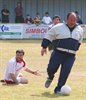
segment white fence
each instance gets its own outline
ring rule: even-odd
[[[24,24],[12,24],[8,23],[10,24],[0,24],[0,39],[21,39],[26,38],[24,39],[29,38],[38,39],[42,39],[47,32],[48,30],[48,25],[40,24],[41,25],[30,24],[32,25]],[[86,25],[82,25],[82,26],[84,30],[84,35],[83,33],[85,39],[86,37]]]

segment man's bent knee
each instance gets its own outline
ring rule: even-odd
[[[22,77],[18,80],[20,82],[18,83],[27,84],[28,84],[28,80],[26,78]]]

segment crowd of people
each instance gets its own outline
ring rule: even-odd
[[[40,13],[37,12],[35,18],[34,16],[33,20],[29,14],[27,14],[25,20],[23,14],[23,10],[22,3],[21,2],[17,2],[17,5],[14,11],[15,11],[15,23],[23,23],[34,24],[38,24],[42,23],[47,24],[51,24],[52,22],[52,21],[51,17],[50,17],[48,12],[45,12],[45,16],[42,18],[40,17]],[[10,11],[8,10],[6,5],[4,5],[2,10],[1,11],[1,22],[4,23],[9,23],[9,19]]]
[[[49,16],[49,12],[45,12],[45,14],[42,19],[40,16],[40,14],[41,13],[37,12],[34,18],[31,18],[30,14],[27,14],[25,19],[23,15],[23,10],[22,3],[21,2],[17,2],[17,5],[14,10],[15,12],[15,23],[21,23],[34,24],[41,24],[41,23],[49,25],[53,23],[53,19]],[[1,11],[1,22],[4,23],[9,23],[10,22],[9,19],[10,11],[8,10],[6,5],[4,5],[2,10]],[[77,16],[77,21],[80,25],[81,24],[83,23],[79,14],[78,11],[75,11],[75,12]]]

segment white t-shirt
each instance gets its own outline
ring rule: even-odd
[[[50,24],[52,21],[52,19],[48,16],[49,17],[45,16],[44,16],[42,20],[42,22],[46,24]]]
[[[15,57],[14,57],[10,60],[9,61],[6,67],[4,75],[4,80],[11,80],[10,73],[12,73],[16,75],[16,77],[17,77],[20,71],[20,70],[24,69],[25,71],[26,65],[27,64],[23,62],[23,61],[19,63],[20,62],[17,62]]]

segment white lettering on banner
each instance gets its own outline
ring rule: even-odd
[[[30,28],[26,29],[26,33],[39,33],[37,34],[43,33],[47,33],[47,29],[43,28],[39,29],[41,28],[31,28],[29,29]]]

